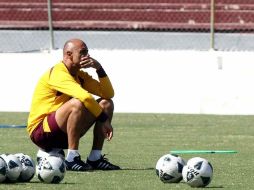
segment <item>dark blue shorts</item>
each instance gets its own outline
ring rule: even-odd
[[[68,139],[67,134],[62,131],[59,127],[55,119],[55,112],[51,112],[53,113],[48,114],[46,118],[40,123],[38,125],[34,130],[30,136],[32,141],[39,147],[47,151],[49,151],[53,148],[57,148],[66,149],[68,148]],[[43,128],[43,124],[45,121],[44,121],[45,119],[47,123],[50,129],[50,132],[45,132]]]

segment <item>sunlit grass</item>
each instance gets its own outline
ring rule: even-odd
[[[61,184],[54,185],[41,183],[35,176],[30,183],[0,184],[0,189],[53,189],[57,190],[82,189],[147,189],[155,190],[168,189],[179,189],[183,190],[191,188],[182,182],[178,184],[165,184],[160,181],[156,175],[154,168],[157,161],[161,156],[167,153],[171,150],[182,149],[193,149],[238,150],[237,154],[224,155],[214,154],[192,155],[180,155],[186,160],[192,157],[199,156],[206,158],[211,162],[214,168],[214,177],[211,183],[208,187],[234,190],[243,190],[252,189],[254,186],[252,165],[254,160],[252,154],[254,138],[254,116],[227,116],[205,115],[187,115],[165,114],[137,114],[117,113],[113,119],[114,133],[114,137],[111,142],[106,142],[103,151],[112,162],[121,166],[124,170],[107,172],[99,171],[81,173],[73,172],[67,172],[65,177]],[[32,156],[35,159],[37,148],[30,140],[25,128],[13,129],[4,128],[0,130],[0,153],[13,153],[22,152]],[[28,113],[0,113],[0,124],[19,125],[25,125]],[[90,130],[87,135],[80,141],[80,152],[83,159],[85,160],[91,148],[92,134]]]

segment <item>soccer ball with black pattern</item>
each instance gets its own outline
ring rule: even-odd
[[[38,178],[41,182],[48,183],[60,183],[64,178],[66,171],[66,167],[63,159],[60,157],[50,155],[43,158],[42,157],[37,167],[37,174]]]
[[[177,183],[181,181],[182,179],[182,170],[185,164],[185,162],[180,156],[171,154],[165,154],[167,155],[163,155],[157,162],[156,167],[156,173],[160,180],[165,183]]]
[[[211,182],[213,174],[213,168],[210,162],[207,160],[203,158],[197,157],[193,157],[195,158],[191,158],[184,167],[182,172],[183,178],[183,179],[186,183],[192,187],[204,187],[208,185]]]
[[[2,157],[0,157],[0,183],[5,181],[6,177],[7,170],[7,166],[6,163]]]
[[[6,163],[7,167],[6,174],[6,178],[5,182],[16,182],[18,178],[19,177],[22,170],[22,165],[19,159],[13,154],[1,154],[0,157],[3,158]]]
[[[35,173],[35,164],[32,158],[28,155],[22,153],[18,153],[14,155],[17,156],[21,162],[22,166],[22,170],[20,175],[18,179],[18,181],[23,182],[28,182],[34,177]]]

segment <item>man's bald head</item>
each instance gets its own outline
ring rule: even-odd
[[[89,57],[88,50],[87,46],[86,45],[82,40],[78,39],[71,39],[67,41],[66,42],[63,48],[63,62],[66,66],[72,75],[76,75],[81,66],[80,63],[82,61],[83,57]]]
[[[78,49],[82,47],[86,47],[86,45],[82,40],[78,39],[72,39],[68,40],[65,44],[63,48],[63,52],[64,56],[69,50],[69,52],[73,52],[73,50]]]

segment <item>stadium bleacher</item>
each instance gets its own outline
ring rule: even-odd
[[[74,0],[70,1],[66,0],[52,0],[52,9],[53,27],[56,29],[97,30],[145,30],[182,31],[209,31],[210,27],[210,0],[156,0],[92,0]],[[48,21],[47,0],[15,0],[11,1],[5,0],[0,0],[0,29],[48,29]],[[215,25],[216,31],[250,31],[254,30],[254,4],[249,0],[216,0]]]

